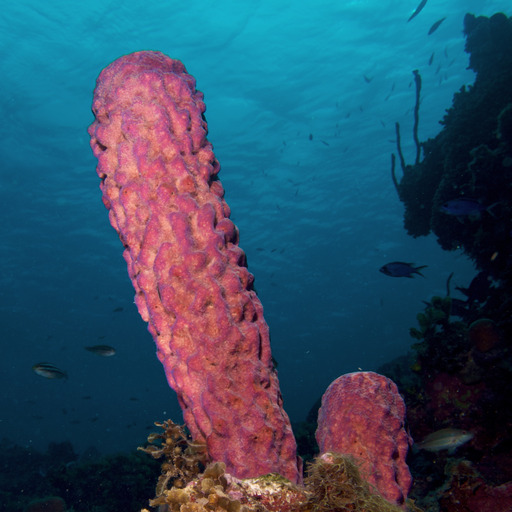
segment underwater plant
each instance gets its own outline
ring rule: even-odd
[[[353,458],[349,456],[327,452],[308,464],[305,485],[308,492],[308,497],[301,510],[305,512],[393,512],[404,511],[398,506],[390,503],[381,496],[362,478],[358,466]],[[409,499],[408,505],[410,512],[421,512]]]
[[[178,425],[168,419],[162,423],[155,423],[156,426],[161,427],[164,431],[160,433],[151,433],[148,437],[148,446],[137,449],[149,454],[155,459],[164,458],[161,468],[162,472],[157,482],[156,491],[157,498],[163,494],[170,486],[177,488],[183,488],[203,471],[208,460],[205,445],[194,441],[187,434],[184,426]]]
[[[217,462],[207,465],[203,473],[198,474],[183,487],[174,486],[167,488],[160,486],[159,495],[148,503],[153,507],[164,507],[171,512],[338,512],[399,512],[405,509],[387,501],[362,477],[356,462],[351,456],[328,452],[309,463],[304,487],[298,486],[278,474],[273,473],[255,478],[240,480],[227,473],[225,463]],[[407,505],[409,512],[422,512],[412,501],[408,500]]]
[[[451,309],[451,299],[449,296],[444,298],[437,296],[433,296],[430,302],[426,303],[426,307],[423,312],[417,313],[417,318],[419,325],[419,329],[415,328],[410,328],[410,335],[414,338],[420,340],[424,339],[438,330],[448,326]]]

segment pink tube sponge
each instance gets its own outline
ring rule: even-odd
[[[182,64],[158,52],[144,51],[121,57],[103,70],[98,79],[94,95],[93,110],[96,119],[89,128],[92,149],[98,160],[97,172],[111,224],[116,229],[125,248],[124,255],[135,291],[135,302],[153,337],[170,386],[176,391],[187,424],[195,441],[205,442],[211,460],[224,462],[229,472],[242,479],[276,471],[296,483],[300,479],[296,445],[288,417],[284,411],[276,372],[272,364],[268,328],[263,316],[262,306],[253,289],[253,277],[247,269],[245,255],[238,245],[238,230],[230,219],[222,185],[218,180],[219,164],[208,141],[203,94],[195,90],[195,81]]]
[[[332,452],[352,455],[361,465],[361,472],[388,501],[399,504],[404,503],[411,485],[412,479],[405,460],[411,440],[404,428],[405,414],[405,404],[395,384],[390,379],[373,372],[356,372],[341,376],[329,386],[322,398],[322,404],[319,411],[316,438],[321,453]]]

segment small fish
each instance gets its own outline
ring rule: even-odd
[[[446,201],[440,208],[441,211],[445,213],[459,218],[469,217],[474,219],[478,219],[483,211],[491,214],[491,209],[499,203],[495,203],[488,207],[486,207],[476,200],[462,197]]]
[[[89,351],[100,356],[107,357],[113,356],[117,353],[116,352],[115,348],[112,347],[107,345],[96,345],[92,346],[84,347],[84,348]]]
[[[412,263],[401,262],[395,261],[397,262],[391,262],[384,265],[379,270],[386,275],[393,277],[405,277],[412,278],[414,274],[418,274],[424,277],[420,270],[427,267],[426,265],[414,267]]]
[[[484,303],[489,299],[492,287],[492,281],[489,273],[485,271],[481,271],[473,278],[468,288],[458,286],[455,288],[466,296],[468,304],[475,302]]]
[[[428,65],[431,66],[433,62],[435,53],[436,52],[432,53],[430,58],[428,62]]]
[[[370,83],[373,79],[373,77],[368,77],[367,75],[363,75],[363,77],[366,83]]]
[[[436,452],[442,450],[447,450],[452,453],[460,446],[471,440],[475,435],[469,431],[451,428],[445,428],[430,434],[425,437],[421,442],[416,444],[417,448],[432,452]]]
[[[69,377],[65,371],[61,370],[54,365],[50,363],[45,362],[41,362],[36,364],[32,366],[32,370],[38,375],[45,378],[50,379],[62,379],[62,378],[66,379]]]
[[[428,35],[430,35],[436,31],[444,20],[447,18],[445,17],[435,22],[431,27],[428,32]]]
[[[408,22],[418,15],[425,6],[427,2],[427,0],[422,0],[415,10],[414,11],[408,20],[407,20]]]

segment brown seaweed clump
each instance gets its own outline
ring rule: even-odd
[[[204,472],[184,487],[165,489],[160,496],[150,501],[150,507],[160,507],[167,512],[404,512],[404,509],[387,501],[361,477],[357,465],[350,456],[327,453],[310,463],[305,487],[299,487],[277,474],[270,474],[256,478],[240,480],[226,473],[224,464],[220,462],[209,464]],[[409,512],[422,512],[409,500],[407,504]]]
[[[164,433],[151,433],[148,438],[149,446],[139,449],[149,454],[156,459],[164,457],[161,473],[156,486],[156,497],[148,502],[151,507],[162,507],[158,509],[167,512],[276,512],[300,511],[298,504],[304,502],[305,491],[279,475],[271,474],[251,479],[240,480],[226,473],[225,463],[215,462],[206,465],[209,461],[205,445],[195,442],[188,437],[185,428],[169,420],[162,423],[154,423],[164,429]]]
[[[187,434],[184,426],[175,424],[170,419],[162,423],[155,422],[155,425],[165,430],[161,433],[151,433],[148,437],[149,446],[137,448],[156,459],[166,457],[161,467],[161,474],[156,485],[156,494],[157,498],[163,494],[165,490],[171,487],[176,488],[183,488],[203,471],[208,460],[205,444],[194,442]]]
[[[207,466],[204,472],[182,489],[174,487],[166,490],[158,497],[150,501],[150,507],[158,507],[169,512],[301,512],[301,506],[305,501],[306,491],[277,474],[270,474],[256,478],[240,480],[226,473],[224,462],[216,462]]]
[[[405,508],[387,502],[377,490],[361,477],[358,466],[351,457],[328,452],[317,458],[308,465],[308,473],[304,487],[299,487],[280,475],[274,473],[254,478],[241,480],[227,473],[224,462],[215,462],[208,464],[205,447],[194,442],[186,436],[185,428],[170,421],[155,424],[165,430],[160,434],[151,434],[148,438],[150,445],[142,450],[156,458],[165,457],[156,489],[156,497],[148,502],[151,507],[158,507],[161,512],[404,512]],[[422,512],[409,500],[407,504],[410,512]]]
[[[361,477],[358,467],[353,458],[349,456],[327,452],[308,465],[308,474],[305,480],[306,489],[309,495],[306,502],[302,508],[302,512],[403,512],[404,509],[387,501]],[[409,499],[408,504],[410,512],[421,512]]]
[[[206,468],[203,474],[184,488],[173,487],[169,489],[165,489],[162,493],[150,502],[150,507],[159,507],[163,506],[165,510],[172,512],[205,512],[209,511],[244,512],[244,508],[241,504],[239,500],[231,498],[226,494],[227,486],[227,480],[225,476],[225,467],[223,463],[219,462],[210,465]]]

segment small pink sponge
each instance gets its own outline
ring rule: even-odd
[[[406,457],[411,440],[404,428],[405,414],[405,404],[395,384],[390,379],[373,372],[356,372],[343,375],[331,383],[322,398],[322,404],[319,411],[316,438],[321,453],[332,452],[352,455],[360,465],[361,474],[389,501],[398,504],[404,503],[411,485],[412,479],[406,461]]]
[[[230,211],[224,199],[224,190],[217,178],[219,164],[208,141],[203,95],[195,89],[195,82],[182,63],[158,52],[142,51],[119,58],[102,71],[97,81],[92,108],[96,119],[89,128],[92,149],[98,160],[97,172],[100,178],[104,204],[109,210],[109,217],[125,248],[124,255],[135,291],[135,302],[153,337],[170,386],[176,391],[187,425],[196,441],[205,442],[211,460],[225,462],[228,473],[244,479],[276,471],[294,482],[300,481],[300,460],[296,455],[296,445],[288,417],[284,411],[276,372],[272,364],[268,328],[263,316],[263,308],[252,287],[253,277],[247,269],[245,255],[238,245],[238,230],[229,218]]]

